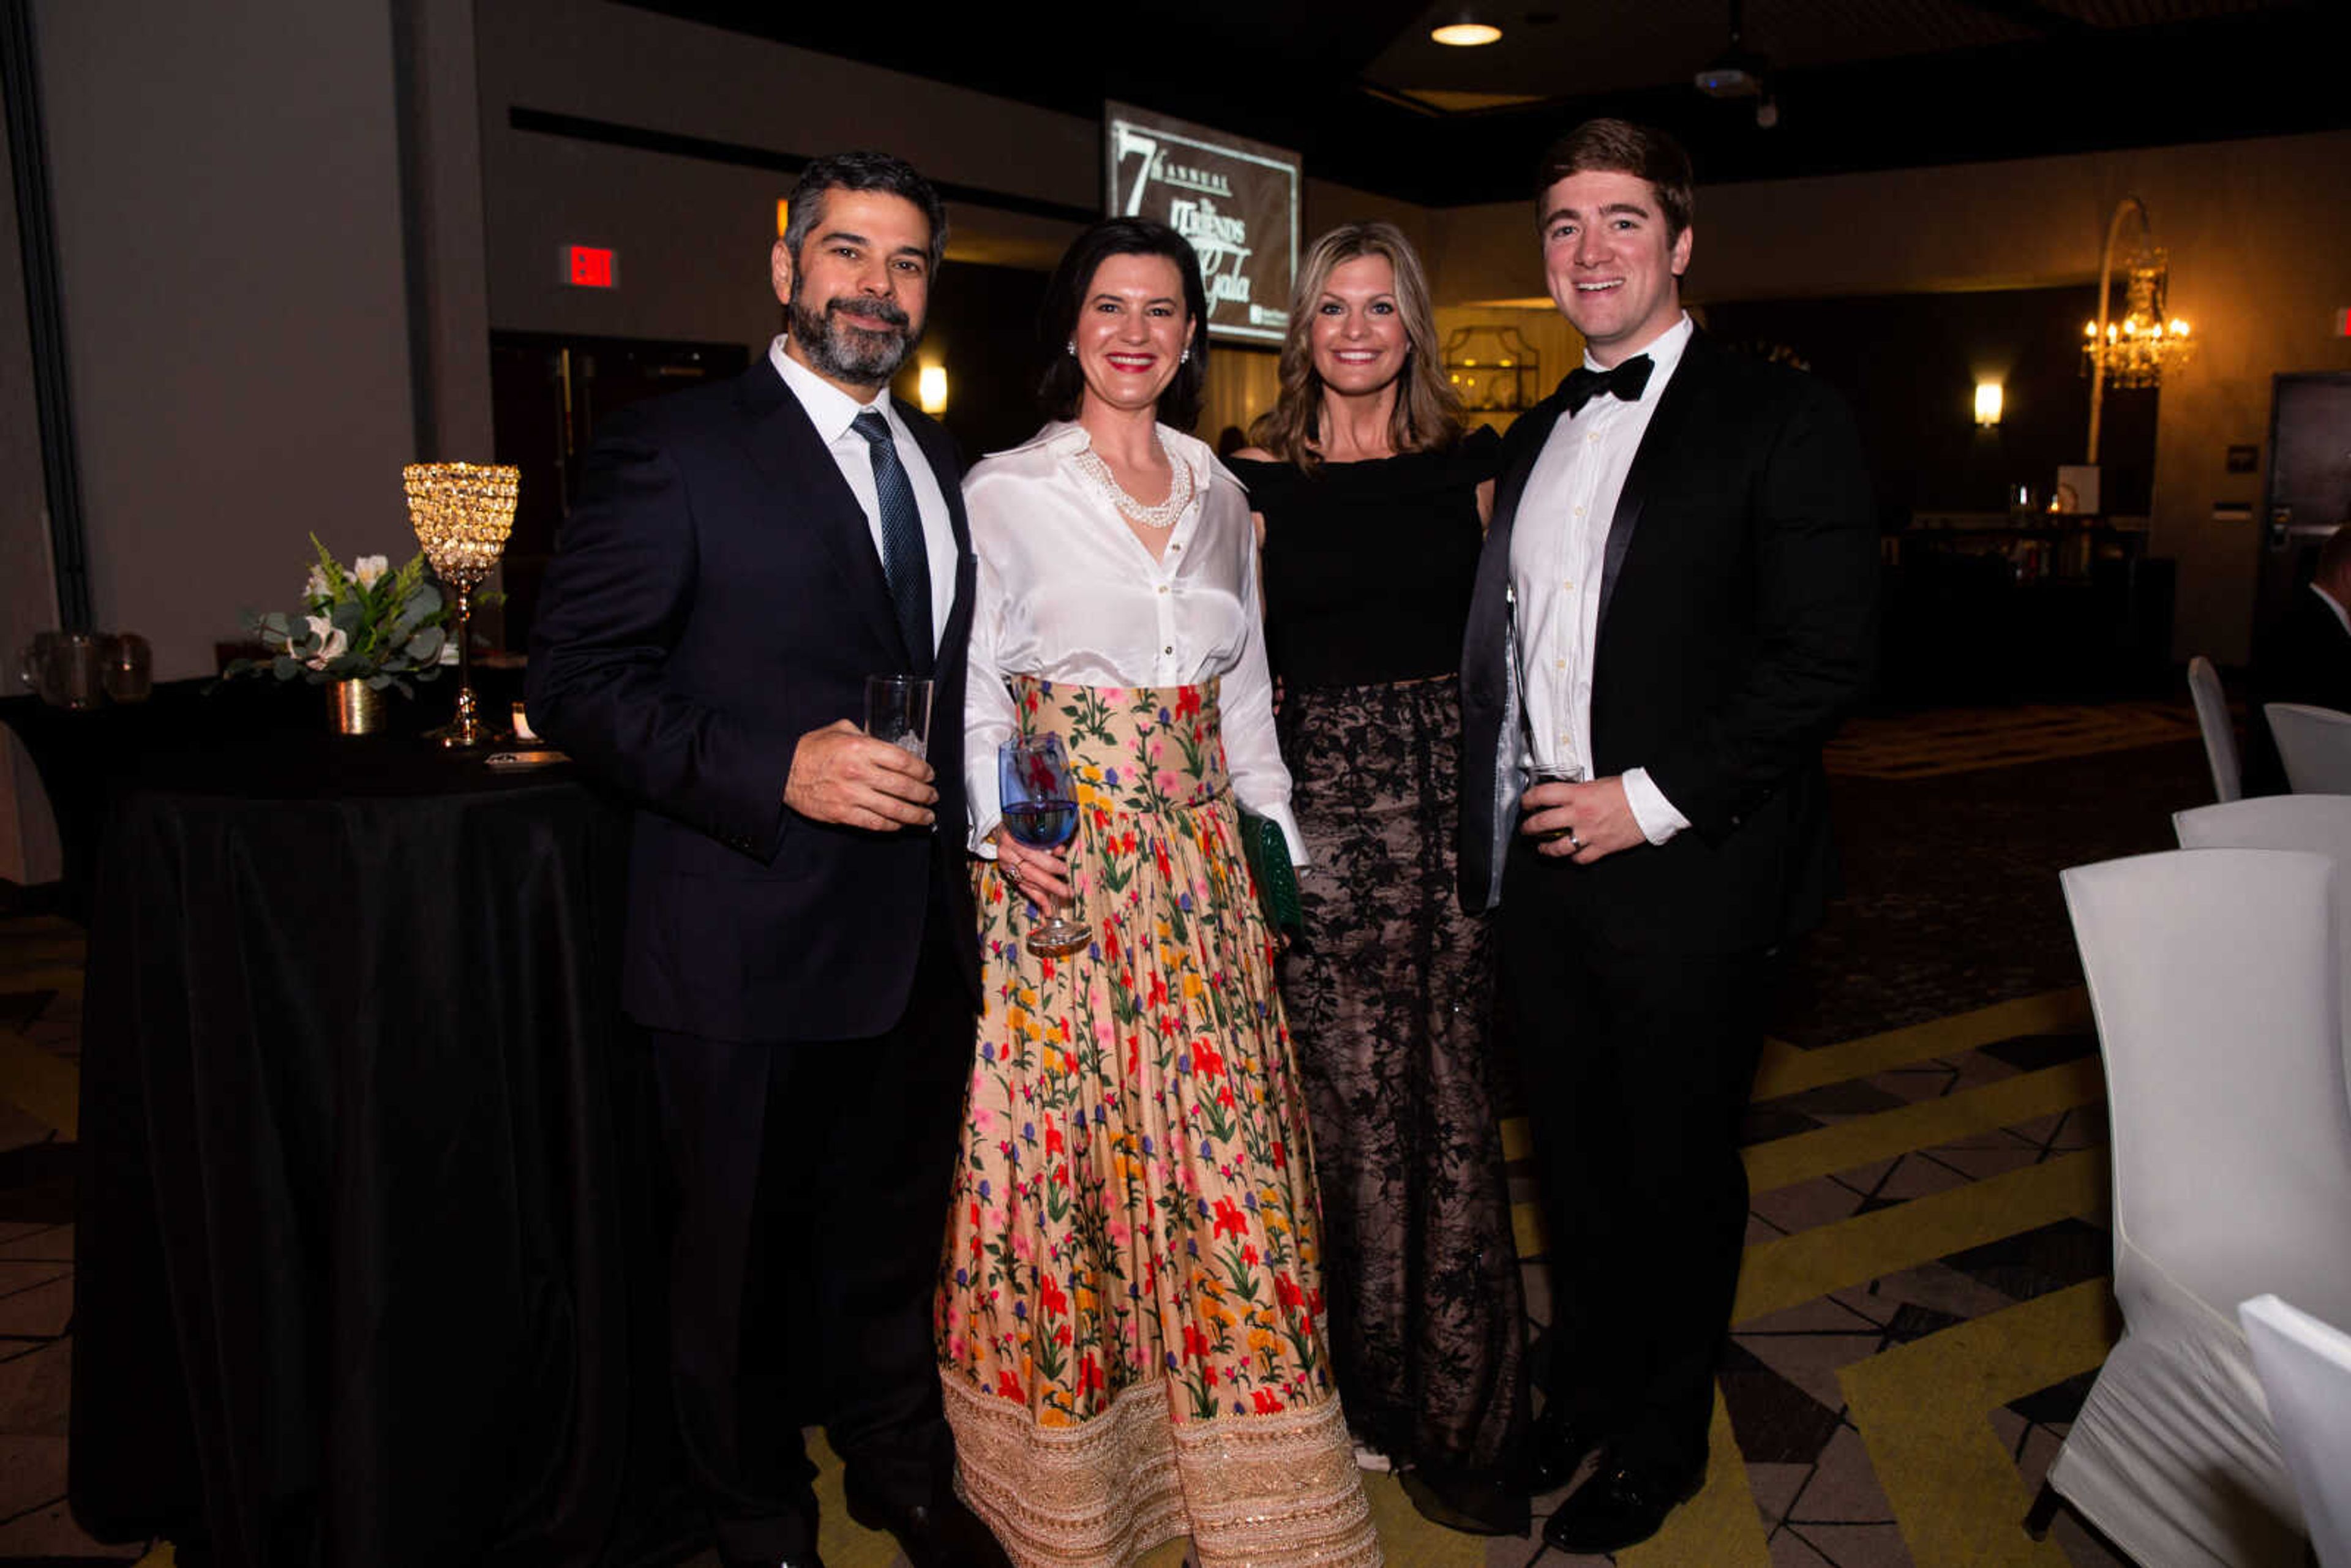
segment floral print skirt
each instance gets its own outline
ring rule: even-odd
[[[1325,1351],[1319,1234],[1304,1105],[1273,974],[1274,951],[1245,862],[1218,731],[1217,685],[1158,688],[1071,687],[1024,675],[1012,683],[1024,729],[1061,735],[1078,781],[1081,829],[1071,856],[1080,918],[1097,933],[1092,948],[1059,961],[1031,956],[1022,941],[1038,916],[986,861],[977,869],[985,996],[935,1318],[946,1410],[957,1440],[960,1490],[1023,1568],[1108,1568],[1188,1531],[1203,1568],[1376,1564],[1382,1562]]]

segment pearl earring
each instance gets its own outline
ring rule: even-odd
[[[1190,350],[1187,345],[1179,357],[1179,365],[1188,364],[1191,357]]]
[[[1074,357],[1076,352],[1073,336],[1067,341],[1066,351],[1069,356]]]

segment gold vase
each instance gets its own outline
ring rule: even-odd
[[[345,679],[328,683],[332,727],[336,734],[349,736],[376,733],[383,727],[387,705],[383,691],[371,687],[365,679]]]

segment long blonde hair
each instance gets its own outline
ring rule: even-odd
[[[1315,240],[1301,264],[1290,303],[1289,329],[1280,359],[1280,391],[1275,409],[1255,422],[1250,439],[1276,457],[1312,473],[1322,459],[1316,449],[1325,387],[1313,364],[1311,339],[1314,311],[1337,266],[1364,256],[1381,256],[1392,266],[1395,295],[1408,342],[1405,361],[1398,376],[1390,421],[1391,445],[1398,454],[1449,447],[1461,437],[1460,402],[1444,375],[1425,270],[1405,235],[1390,223],[1374,221],[1341,225]]]

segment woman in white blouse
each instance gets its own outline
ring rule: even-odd
[[[1202,1566],[1290,1560],[1341,1565],[1381,1561],[1326,1355],[1316,1213],[1303,1102],[1272,969],[1274,949],[1240,852],[1238,805],[1274,820],[1301,853],[1274,731],[1247,497],[1206,445],[1188,435],[1206,374],[1205,300],[1196,256],[1174,230],[1145,219],[1109,219],[1081,235],[1054,274],[1043,316],[1054,357],[1040,392],[1050,422],[1029,444],[978,464],[965,487],[980,580],[967,699],[967,755],[987,984],[938,1307],[943,1381],[967,1497],[1020,1564],[1125,1563],[1157,1542],[1190,1533]],[[1065,857],[1020,845],[1000,832],[997,747],[1016,732],[1061,736],[1079,786],[1080,835]],[[1068,901],[1093,942],[1060,961],[1029,955],[1022,940],[1045,906]]]

